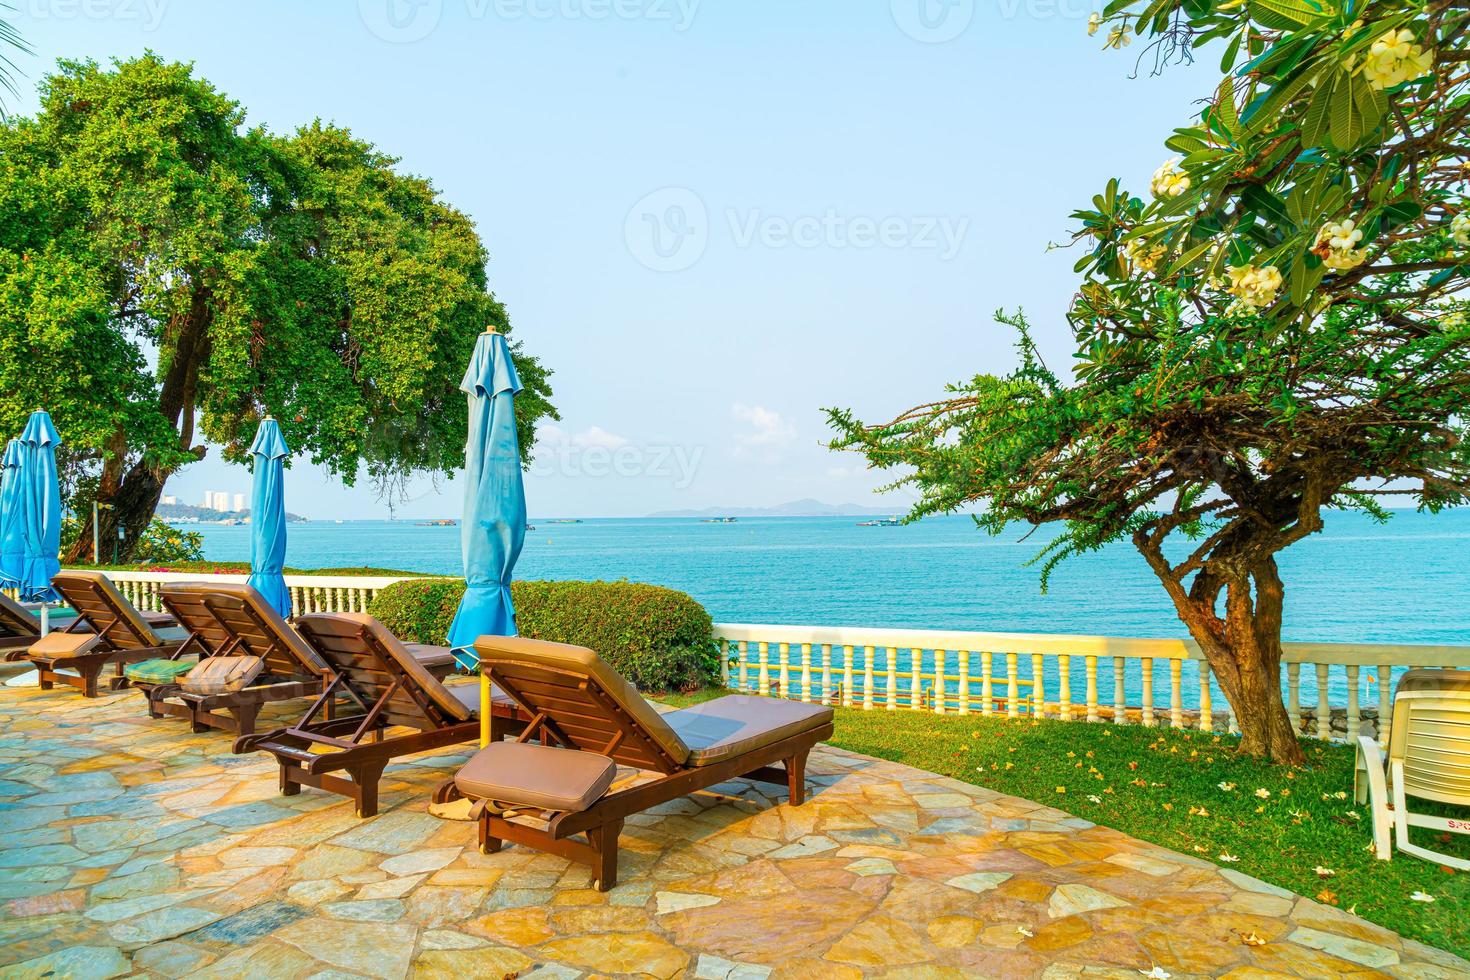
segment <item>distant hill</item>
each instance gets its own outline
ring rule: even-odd
[[[180,520],[193,520],[203,523],[242,520],[248,517],[250,513],[249,509],[238,511],[221,511],[187,504],[160,504],[155,510],[155,517],[165,521]],[[288,522],[295,523],[304,522],[308,519],[287,511],[286,517]]]
[[[653,518],[686,518],[735,517],[822,517],[871,516],[880,512],[874,508],[851,504],[832,505],[813,499],[804,499],[770,507],[738,507],[664,511],[648,515]]]

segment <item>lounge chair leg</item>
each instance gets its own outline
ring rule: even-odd
[[[301,784],[291,778],[291,772],[292,764],[282,761],[279,767],[279,788],[282,796],[295,796],[300,794]]]
[[[623,820],[614,820],[586,832],[595,858],[595,862],[592,869],[597,881],[597,889],[601,892],[607,892],[617,885],[618,840],[623,824]]]
[[[497,853],[502,849],[503,843],[500,839],[490,836],[489,815],[483,815],[478,822],[478,841],[480,852],[487,855]]]
[[[803,804],[805,799],[805,769],[808,755],[804,752],[783,760],[788,779],[789,802],[793,806],[799,806]]]
[[[100,665],[91,669],[81,668],[80,672],[83,683],[82,688],[83,696],[89,698],[95,698],[99,697],[98,678],[101,669]]]
[[[50,670],[46,667],[36,664],[38,675],[38,682],[40,690],[46,691],[54,689],[54,676]]]
[[[363,818],[375,816],[378,810],[378,798],[379,780],[386,765],[384,761],[363,763],[349,771],[358,789],[356,813],[358,817]]]
[[[237,733],[241,736],[255,733],[255,725],[260,705],[251,703],[235,706],[230,709],[236,723]]]

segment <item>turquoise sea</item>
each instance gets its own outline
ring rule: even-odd
[[[1161,588],[1132,547],[1121,544],[1067,563],[1054,575],[1048,595],[1040,593],[1038,568],[1025,566],[1045,539],[1041,533],[1023,542],[1019,532],[995,539],[978,530],[968,517],[954,516],[898,527],[858,527],[858,518],[749,518],[724,526],[688,519],[590,519],[578,524],[538,524],[528,536],[516,576],[527,579],[628,579],[673,587],[693,594],[719,622],[1057,632],[1154,637],[1184,635]],[[1287,588],[1286,637],[1293,640],[1470,644],[1470,511],[1431,516],[1402,511],[1382,527],[1361,514],[1330,514],[1324,532],[1292,548],[1281,560]],[[380,566],[454,575],[460,571],[459,528],[367,521],[290,525],[287,562],[294,567]],[[201,526],[210,560],[248,560],[249,527]]]

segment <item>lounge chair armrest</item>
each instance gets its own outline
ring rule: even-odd
[[[1368,735],[1360,735],[1357,740],[1354,780],[1354,798],[1360,805],[1369,802],[1374,773],[1380,783],[1384,780],[1385,764],[1382,749],[1376,739]]]

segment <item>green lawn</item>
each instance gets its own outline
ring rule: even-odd
[[[1156,728],[953,716],[838,708],[833,745],[870,756],[895,761],[1042,803],[1184,853],[1197,855],[1301,894],[1341,907],[1407,936],[1470,958],[1470,876],[1398,853],[1391,862],[1379,862],[1370,851],[1371,833],[1367,810],[1353,802],[1353,749],[1307,739],[1308,768],[1288,770],[1234,757],[1231,737]],[[1470,837],[1456,836],[1451,843],[1436,842],[1429,831],[1416,831],[1416,841],[1463,856],[1470,855]],[[724,692],[662,696],[664,702],[684,706]],[[1420,891],[1435,896],[1434,903],[1415,902],[1409,896]],[[1335,872],[1319,877],[1317,867]]]

